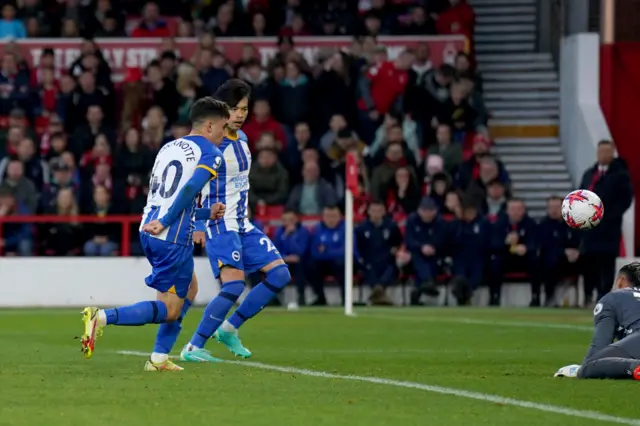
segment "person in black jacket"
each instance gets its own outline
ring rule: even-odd
[[[608,292],[615,275],[615,260],[619,253],[622,234],[621,228],[623,215],[630,206],[633,198],[633,191],[630,176],[625,162],[619,158],[615,158],[615,147],[612,141],[604,140],[599,142],[597,150],[597,162],[583,174],[580,187],[595,192],[601,199],[605,208],[605,214],[600,224],[595,228],[584,233],[583,238],[582,254],[585,291],[585,304],[591,304],[593,297],[593,289],[597,291],[599,299]]]
[[[405,239],[406,248],[411,254],[411,260],[416,276],[416,287],[411,296],[411,305],[420,305],[419,300],[422,294],[437,296],[439,292],[436,286],[436,279],[438,274],[439,262],[445,249],[446,239],[448,232],[448,225],[438,217],[438,206],[432,198],[424,197],[421,202],[417,212],[410,215],[407,220]]]
[[[454,293],[459,305],[464,305],[468,303],[471,297],[482,281],[491,237],[491,224],[479,214],[477,207],[472,203],[465,203],[462,218],[454,223],[455,229],[455,241],[453,245],[453,259]]]
[[[490,245],[491,256],[489,264],[489,275],[490,305],[499,307],[504,274],[511,272],[527,272],[533,289],[539,288],[537,270],[538,266],[536,233],[538,225],[527,215],[524,201],[513,197],[507,204],[507,213],[499,217],[493,227]],[[539,306],[539,301],[533,294],[531,304],[533,306]]]
[[[559,281],[571,275],[577,275],[578,271],[577,267],[579,255],[580,236],[579,231],[569,228],[562,219],[562,197],[552,196],[547,199],[547,216],[542,219],[538,227],[538,239],[540,255],[540,261],[541,281],[544,285],[547,306],[553,306],[553,294]],[[540,300],[540,287],[532,289],[535,299]]]
[[[403,237],[397,225],[387,216],[384,203],[378,200],[374,200],[369,204],[367,212],[368,218],[356,230],[356,241],[364,276],[364,283],[372,287],[370,302],[374,305],[391,305],[392,303],[385,291],[386,287],[393,284],[398,279],[398,273],[395,262],[395,256],[403,242]]]

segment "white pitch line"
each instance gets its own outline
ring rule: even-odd
[[[498,404],[531,409],[539,411],[598,421],[635,426],[640,426],[640,419],[624,418],[587,410],[579,410],[570,408],[503,397],[495,395],[458,389],[406,381],[402,381],[382,378],[351,375],[344,375],[312,370],[245,361],[225,361],[224,363],[240,365],[247,367],[290,374],[297,374],[305,376],[329,379],[361,382],[398,387],[419,390],[434,393],[454,396]],[[122,355],[149,357],[149,353],[138,351],[123,351],[116,351]]]
[[[401,316],[401,315],[396,316],[392,315],[362,314],[361,318],[370,318],[405,321],[418,322],[453,323],[476,325],[503,326],[509,327],[532,328],[555,329],[561,329],[593,332],[593,326],[570,324],[535,322],[516,321],[484,320],[470,318],[424,317]]]

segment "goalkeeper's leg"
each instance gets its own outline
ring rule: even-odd
[[[632,358],[626,350],[616,345],[611,345],[595,354],[584,363],[578,372],[577,377],[583,379],[633,379],[640,380],[640,360]]]

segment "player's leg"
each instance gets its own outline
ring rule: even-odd
[[[178,319],[183,305],[183,300],[186,296],[193,272],[193,258],[189,247],[172,244],[143,235],[142,240],[145,253],[152,266],[152,273],[144,280],[148,286],[158,291],[157,300],[139,302],[135,304],[111,309],[99,309],[95,307],[88,307],[83,310],[84,333],[81,339],[81,349],[87,359],[92,356],[95,346],[95,340],[102,332],[102,328],[107,325],[128,326],[139,326],[152,323],[159,324]]]
[[[630,354],[623,348],[615,344],[613,344],[596,353],[583,364],[578,371],[577,377],[583,379],[640,379],[640,360],[632,358]]]
[[[291,280],[291,276],[288,267],[269,238],[259,230],[255,229],[242,236],[243,251],[246,271],[252,271],[259,268],[265,275],[265,279],[252,289],[242,303],[229,318],[222,325],[216,333],[216,340],[225,345],[235,355],[248,358],[252,354],[241,344],[237,331],[245,322],[256,315],[276,297]]]
[[[245,271],[247,272],[260,269],[265,275],[264,280],[254,287],[229,319],[223,325],[222,329],[226,331],[234,331],[241,327],[246,321],[256,315],[276,297],[291,280],[291,276],[288,267],[269,238],[259,230],[255,229],[242,236]]]
[[[182,322],[186,314],[196,297],[198,290],[198,281],[194,272],[192,279],[187,295],[182,306],[180,315],[176,321],[168,322],[161,324],[157,334],[153,352],[150,359],[151,364],[155,367],[160,366],[164,366],[170,363],[169,358],[169,354],[174,346],[178,336],[182,329]]]
[[[245,275],[243,270],[242,247],[239,235],[235,232],[226,232],[208,240],[206,244],[206,250],[214,272],[220,283],[221,289],[218,294],[206,307],[202,319],[190,341],[181,352],[181,359],[186,361],[205,362],[214,362],[219,360],[211,356],[204,348],[207,340],[212,337],[221,324],[244,290],[245,286]]]

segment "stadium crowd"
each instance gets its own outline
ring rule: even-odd
[[[362,222],[356,231],[358,276],[374,289],[371,300],[374,304],[390,304],[384,287],[413,276],[417,283],[410,302],[419,305],[421,294],[436,295],[438,281],[453,278],[459,303],[468,303],[473,290],[484,280],[490,284],[492,304],[499,304],[501,284],[508,272],[522,273],[532,282],[532,305],[540,305],[540,288],[543,283],[549,292],[577,260],[577,236],[561,224],[560,199],[549,199],[549,216],[538,225],[527,214],[523,201],[510,198],[510,176],[491,150],[480,74],[474,71],[473,55],[459,51],[452,63],[433,67],[428,44],[422,43],[391,58],[375,38],[382,34],[473,34],[474,12],[465,0],[392,0],[304,2],[298,0],[202,2],[193,7],[187,0],[158,4],[124,0],[66,1],[24,0],[3,5],[0,37],[84,37],[80,55],[68,70],[56,66],[54,45],[44,47],[38,66],[31,69],[13,43],[6,43],[0,66],[0,216],[44,214],[70,217],[69,222],[35,226],[28,223],[3,223],[0,247],[5,255],[116,256],[122,243],[120,224],[73,222],[75,215],[140,214],[147,198],[148,176],[156,153],[165,142],[189,133],[188,108],[200,97],[212,94],[227,78],[238,77],[253,85],[251,116],[244,127],[253,152],[250,201],[257,225],[264,226],[289,264],[303,305],[305,285],[309,282],[317,295],[316,304],[326,304],[323,287],[327,276],[344,283],[344,227],[341,210],[345,191],[345,156],[351,152],[359,162],[359,193],[356,198],[356,215]],[[117,82],[93,37],[122,37],[129,31],[132,37],[163,37],[165,49],[143,69],[128,69],[123,82]],[[216,45],[217,38],[236,36],[278,35],[278,53],[265,65],[248,45],[240,62],[232,63]],[[350,51],[323,49],[312,63],[295,50],[294,35],[354,35]],[[171,36],[198,36],[201,43],[191,59],[177,56]],[[142,10],[142,19],[127,27],[127,14]]]

